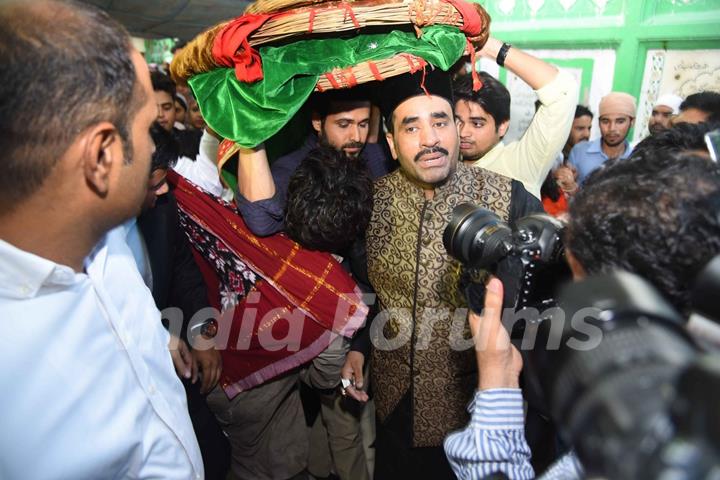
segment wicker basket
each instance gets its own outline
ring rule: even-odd
[[[365,1],[352,3],[340,2],[323,3],[316,7],[306,7],[293,10],[269,20],[257,31],[250,36],[249,43],[256,46],[313,34],[319,34],[349,31],[370,27],[390,27],[410,24],[419,27],[435,24],[443,24],[462,28],[463,19],[459,12],[449,3],[437,0],[405,0],[400,2],[381,2]],[[481,14],[487,16],[481,6],[476,4],[476,10]],[[486,34],[484,39],[478,37],[477,41],[483,43],[486,39]]]
[[[273,4],[291,6],[295,8],[269,20],[247,38],[250,45],[255,46],[294,39],[307,38],[311,35],[357,30],[368,27],[396,27],[400,25],[411,25],[417,28],[434,24],[444,24],[459,27],[463,26],[463,18],[452,4],[439,0],[405,0],[398,2],[318,2],[290,3],[286,1],[270,0],[262,5]],[[412,70],[405,56],[401,55],[390,59],[358,65],[349,69],[337,69],[327,73],[318,83],[318,90],[350,87],[357,84],[401,74]],[[194,75],[211,71],[219,67],[213,59],[212,50],[215,37],[229,22],[224,22],[201,34],[193,40],[176,56],[171,65],[171,73],[176,83],[184,83]],[[489,35],[490,17],[479,4],[472,5],[481,17],[483,26],[481,34],[469,39],[475,49],[482,48]],[[316,7],[307,7],[309,3]]]
[[[307,7],[327,3],[327,0],[258,0],[249,4],[244,13],[247,14],[261,14],[274,13],[299,8]],[[346,3],[352,4],[356,3],[352,0],[346,0]]]

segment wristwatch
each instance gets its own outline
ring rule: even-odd
[[[201,325],[200,329],[200,333],[203,337],[211,339],[217,335],[218,329],[218,324],[217,320],[213,319],[209,319]]]
[[[509,50],[512,46],[512,45],[507,43],[503,43],[497,55],[496,59],[496,63],[500,66],[504,66],[505,60]]]

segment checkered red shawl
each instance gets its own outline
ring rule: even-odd
[[[362,293],[350,276],[329,253],[305,250],[282,234],[260,238],[251,233],[234,207],[208,194],[171,170],[169,177],[181,212],[256,274],[257,278],[234,309],[226,309],[221,319],[216,343],[223,358],[222,386],[230,398],[245,390],[261,384],[311,360],[324,350],[337,335],[351,337],[364,322],[368,310],[362,299]],[[222,281],[212,262],[200,255],[196,249],[195,256],[206,280],[212,306],[222,311],[219,287]]]

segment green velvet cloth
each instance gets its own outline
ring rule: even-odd
[[[418,39],[414,32],[393,31],[385,34],[363,34],[347,39],[327,39],[305,40],[279,47],[264,47],[259,50],[262,60],[264,77],[261,81],[250,84],[238,81],[233,68],[222,68],[190,78],[189,83],[196,96],[202,113],[209,126],[223,137],[230,139],[246,147],[253,147],[263,142],[279,131],[303,105],[313,91],[319,75],[328,72],[337,67],[344,68],[371,60],[375,61],[389,58],[399,53],[408,53],[421,57],[434,66],[446,70],[460,58],[466,45],[466,37],[458,28],[436,24],[422,29],[423,35]]]

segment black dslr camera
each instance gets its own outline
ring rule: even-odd
[[[448,253],[460,261],[464,268],[462,284],[470,307],[478,313],[483,309],[484,281],[488,271],[498,277],[504,285],[504,308],[512,308],[517,312],[528,309],[535,309],[537,316],[530,315],[522,318],[538,321],[542,319],[541,314],[556,305],[554,291],[559,282],[570,278],[570,272],[564,257],[564,249],[561,239],[563,224],[553,217],[542,213],[532,214],[517,220],[513,229],[492,212],[469,203],[463,203],[454,208],[451,220],[443,233],[443,242]],[[516,324],[512,334],[521,333],[524,324]]]

